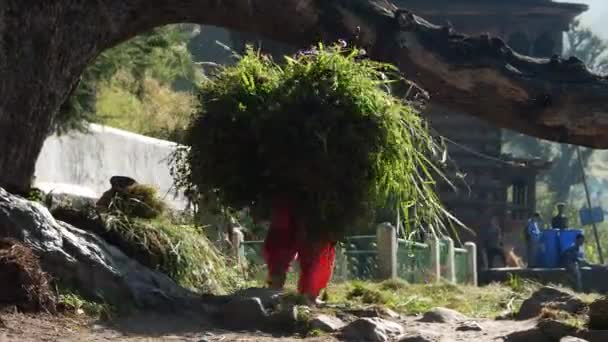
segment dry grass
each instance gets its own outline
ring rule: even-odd
[[[0,284],[0,306],[14,306],[23,311],[37,311],[56,312],[56,298],[51,289],[49,278],[47,274],[42,271],[37,257],[30,248],[15,240],[9,239],[1,239],[0,244]]]

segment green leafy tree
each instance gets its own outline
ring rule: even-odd
[[[97,105],[99,89],[110,82],[120,72],[130,75],[130,82],[122,82],[125,91],[140,99],[145,97],[147,80],[152,79],[175,90],[192,90],[199,77],[198,71],[190,53],[187,48],[192,28],[185,25],[172,25],[147,32],[103,53],[85,71],[78,85],[69,99],[63,106],[53,125],[53,132],[63,133],[72,129],[84,129],[87,122],[103,122],[104,118],[97,115]]]

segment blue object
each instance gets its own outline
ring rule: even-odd
[[[590,210],[588,208],[584,208],[579,211],[580,220],[582,225],[590,225],[594,223],[600,223],[604,221],[604,213],[602,208],[600,207],[595,207]]]
[[[542,230],[542,234],[541,241],[542,247],[538,254],[540,254],[537,259],[539,261],[540,267],[547,268],[554,268],[559,267],[560,261],[560,247],[559,242],[560,230],[556,229],[548,229]]]
[[[583,234],[583,231],[579,229],[568,229],[560,231],[559,237],[559,241],[560,255],[562,251],[564,251],[575,243],[576,237],[577,235],[582,234]]]

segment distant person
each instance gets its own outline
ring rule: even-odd
[[[528,221],[526,229],[526,238],[528,253],[528,268],[538,267],[538,257],[541,245],[541,241],[542,233],[541,229],[542,219],[540,213],[536,212]]]
[[[505,254],[503,248],[503,243],[502,230],[499,224],[499,219],[495,216],[493,216],[490,221],[490,226],[485,230],[484,248],[487,256],[488,268],[493,268],[495,258],[498,257],[501,259],[503,266],[507,265]]]
[[[568,227],[568,220],[564,212],[565,210],[565,204],[563,203],[558,203],[556,207],[557,207],[557,215],[552,218],[551,225],[553,229],[567,229]]]
[[[584,266],[592,266],[585,260],[582,248],[584,241],[584,237],[582,234],[578,234],[574,243],[563,252],[561,257],[563,266],[574,276],[575,284],[577,291],[581,292],[583,287],[582,280],[582,276],[580,268]]]

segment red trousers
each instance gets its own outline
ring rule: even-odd
[[[300,275],[298,285],[298,289],[300,293],[316,298],[322,289],[326,288],[331,278],[335,257],[335,242],[310,242],[306,237],[305,227],[294,219],[289,201],[276,201],[273,206],[271,224],[264,245],[264,255],[268,268],[269,276],[284,275],[288,272],[291,263],[297,256],[300,266]]]

